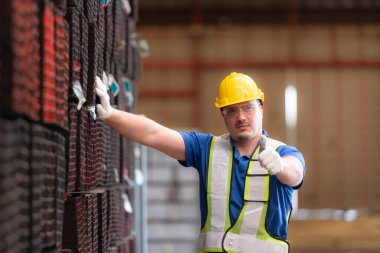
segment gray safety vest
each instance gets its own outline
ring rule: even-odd
[[[256,148],[249,164],[247,173],[245,178],[244,203],[241,211],[235,223],[231,224],[229,212],[230,202],[230,190],[233,161],[233,152],[229,133],[225,135],[213,138],[211,142],[207,178],[207,215],[204,227],[201,229],[198,241],[198,253],[213,252],[244,253],[285,253],[289,252],[289,245],[287,241],[274,238],[267,231],[265,225],[269,199],[269,175],[267,170],[261,167],[257,159],[259,152],[259,148]],[[266,138],[266,149],[270,148],[275,150],[285,144],[270,138]]]

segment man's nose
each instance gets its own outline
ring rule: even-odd
[[[245,119],[246,117],[246,116],[242,108],[238,108],[237,110],[237,114],[236,115],[238,119]]]

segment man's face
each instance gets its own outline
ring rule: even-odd
[[[244,102],[225,107],[222,109],[222,113],[226,126],[229,131],[232,138],[235,141],[245,142],[250,140],[256,136],[260,136],[262,131],[263,108],[258,101],[251,101],[247,102]]]

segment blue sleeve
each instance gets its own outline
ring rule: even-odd
[[[303,156],[301,152],[294,147],[293,146],[283,145],[285,146],[280,146],[277,150],[281,157],[288,156],[293,156],[297,158],[301,163],[303,167],[304,171],[304,175],[305,177],[306,168],[305,161]],[[292,188],[297,189],[298,189],[302,186],[303,180],[302,181],[298,186]]]
[[[211,140],[214,135],[194,132],[180,132],[184,140],[185,146],[185,151],[186,161],[179,161],[182,166],[189,167],[195,167],[198,171],[205,167],[207,163],[209,146]]]

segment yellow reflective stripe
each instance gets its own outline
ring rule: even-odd
[[[263,208],[262,214],[258,231],[257,230],[256,238],[258,239],[265,240],[273,242],[287,244],[286,242],[278,239],[276,239],[269,235],[269,234],[266,229],[265,225],[266,219],[266,215],[268,207],[268,202],[266,203],[264,203]]]
[[[218,248],[208,248],[206,249],[198,250],[197,253],[210,253],[208,252],[217,253],[223,253],[224,251],[222,249]]]
[[[231,233],[240,234],[241,229],[244,219],[244,215],[246,211],[247,205],[243,205],[243,207],[240,213],[238,218],[233,226],[229,231]]]
[[[226,211],[225,224],[224,231],[225,231],[231,226],[230,215],[230,192],[232,172],[233,160],[233,152],[232,145],[230,145],[230,151],[228,169],[227,187],[226,192],[227,197],[226,200]]]
[[[226,248],[227,252],[230,253],[244,253],[242,252],[233,250]]]
[[[206,220],[204,226],[201,230],[201,232],[206,232],[211,231],[211,222],[212,214],[211,195],[211,180],[212,164],[213,158],[212,160],[214,150],[214,146],[216,138],[215,136],[214,136],[211,141],[210,149],[209,153],[209,157],[207,175],[207,190],[206,188],[207,196],[207,211]]]

